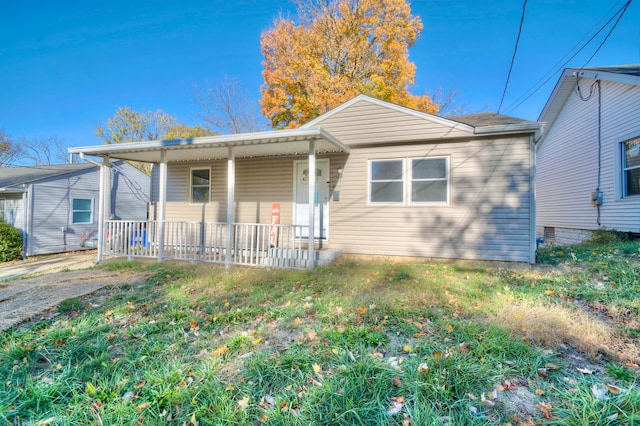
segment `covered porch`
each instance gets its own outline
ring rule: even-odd
[[[98,244],[97,263],[107,256],[156,258],[160,263],[165,259],[220,263],[228,267],[235,265],[297,269],[311,269],[326,260],[329,253],[317,250],[318,230],[309,224],[317,223],[317,178],[315,173],[308,173],[308,220],[305,225],[290,223],[281,223],[272,216],[267,223],[242,222],[235,220],[236,159],[304,156],[310,170],[316,170],[316,158],[318,154],[349,153],[349,148],[320,128],[299,129],[185,139],[138,142],[133,143],[69,148],[69,152],[89,161],[89,157],[98,157],[97,163],[101,166],[100,189],[98,204]],[[223,160],[226,164],[226,221],[209,221],[167,220],[167,168],[169,164]],[[116,159],[152,163],[158,165],[157,209],[154,220],[136,221],[110,218],[110,161]]]

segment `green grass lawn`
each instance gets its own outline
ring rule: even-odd
[[[640,424],[640,388],[638,384],[640,357],[640,247],[638,242],[603,237],[590,245],[540,250],[539,257],[546,264],[532,267],[487,263],[358,263],[349,261],[308,272],[272,271],[204,265],[106,262],[103,269],[147,271],[148,279],[142,285],[109,287],[80,300],[74,298],[59,305],[54,318],[15,327],[0,336],[0,425],[130,425],[134,424],[217,425],[362,425],[583,424],[629,425]]]

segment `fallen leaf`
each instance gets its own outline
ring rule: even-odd
[[[473,406],[469,406],[469,410],[472,412],[470,413],[477,414],[478,410],[477,407]]]
[[[297,325],[303,324],[302,323],[303,321],[298,317],[297,316],[294,320],[294,324]]]
[[[147,402],[139,404],[136,408],[137,411],[140,412],[144,410],[149,407],[149,403],[145,403]]]
[[[422,332],[418,332],[413,335],[414,338],[418,338],[421,337],[426,336],[426,332],[420,331]]]
[[[609,391],[610,392],[615,395],[618,395],[621,391],[619,387],[614,385],[608,384],[606,386]]]
[[[397,388],[401,388],[402,386],[402,380],[397,376],[392,379],[392,381],[393,385]]]
[[[308,332],[308,338],[311,340],[315,340],[317,338],[317,334],[314,330]]]
[[[403,349],[405,353],[410,353],[412,352],[412,348],[410,346],[406,345],[404,345]]]
[[[586,368],[581,368],[577,367],[576,369],[581,373],[587,375],[592,375],[593,373],[593,371]]]
[[[424,363],[420,363],[418,367],[418,373],[422,375],[427,374],[429,370],[429,368],[428,364]]]
[[[57,417],[52,417],[45,419],[41,420],[36,423],[36,426],[47,426],[55,422],[56,418]]]
[[[544,390],[538,388],[538,389],[535,390],[535,394],[539,396],[541,396],[545,394]]]
[[[591,388],[592,394],[597,398],[595,399],[601,400],[603,401],[608,399],[607,395],[607,388],[600,387],[598,384],[594,384]]]
[[[404,397],[400,396],[396,397],[392,397],[390,398],[391,402],[391,404],[387,411],[387,415],[392,416],[397,414],[402,410],[404,403]]]
[[[322,369],[320,365],[318,364],[313,364],[312,367],[314,371],[314,373],[318,374],[322,372]]]
[[[491,408],[495,407],[496,403],[490,400],[486,399],[485,398],[482,402],[487,408]]]
[[[557,365],[552,363],[547,363],[545,366],[546,369],[551,370],[556,370],[561,368]]]
[[[359,314],[363,314],[366,313],[367,309],[366,307],[359,307],[358,306],[357,311]]]
[[[454,325],[450,324],[445,327],[445,330],[449,333],[451,333],[454,329]]]
[[[245,407],[246,409],[249,403],[249,397],[244,397],[246,398],[243,398],[238,401],[237,400],[237,405],[244,409]]]
[[[309,378],[309,383],[313,384],[314,386],[321,387],[323,386],[322,383],[321,383],[313,378]]]
[[[546,368],[538,368],[537,370],[537,374],[541,377],[546,378],[548,377],[548,374]]]
[[[543,416],[547,419],[552,419],[553,417],[551,413],[552,407],[552,405],[548,403],[540,402],[535,405],[536,409],[537,408],[542,412]]]
[[[213,351],[214,356],[221,356],[228,352],[229,352],[229,348],[226,346],[221,346]]]

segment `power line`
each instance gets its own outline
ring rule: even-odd
[[[506,93],[511,74],[513,67],[518,47],[519,41],[521,36],[524,19],[525,16],[526,6],[528,0],[524,0],[522,8],[522,12],[521,17],[519,28],[516,41],[514,48],[508,73],[501,99],[497,112],[499,113],[503,103]]]
[[[605,20],[608,15],[618,6],[615,3],[585,34],[581,39],[577,42],[549,69],[545,72],[541,78],[528,89],[506,109],[507,114],[529,98],[529,92],[533,91],[532,95],[548,82],[552,78],[556,76],[558,72],[558,66],[561,66],[560,70],[562,70],[565,64],[571,60],[575,55],[571,56],[563,65],[562,61],[584,41],[601,22]],[[586,47],[587,42],[576,54]],[[541,83],[542,83],[540,87],[536,87]],[[526,96],[528,97],[523,100]]]
[[[585,63],[581,68],[584,68],[594,57],[599,51],[607,40],[615,28],[618,24],[628,8],[632,0],[628,0],[626,4],[624,6],[621,12],[616,21],[607,34],[596,50],[592,55]]]
[[[567,64],[591,43],[595,38],[600,33],[618,16],[618,20],[614,26],[615,27],[626,10],[630,4],[632,0],[628,0],[603,26],[580,47],[577,51],[549,75],[542,83],[534,85],[522,96],[507,108],[507,112],[513,111],[521,105],[537,92],[559,72],[563,70]],[[606,40],[606,38],[598,49],[600,49]],[[598,22],[602,21],[603,17]],[[610,9],[607,14],[612,10]],[[588,34],[592,30],[589,30]],[[613,29],[612,28],[609,35]]]

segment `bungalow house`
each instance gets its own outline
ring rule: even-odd
[[[537,143],[537,235],[552,243],[561,244],[579,243],[589,238],[593,230],[607,229],[640,234],[640,64],[632,65],[565,69],[540,115],[539,122],[546,122],[545,133]]]
[[[97,228],[99,218],[96,200],[98,200],[100,167],[89,163],[0,168],[0,219],[12,225],[20,230],[23,238],[23,256],[71,251],[82,249],[81,244],[82,234]],[[120,161],[111,164],[110,171],[112,184],[110,194],[111,208],[107,217],[115,218],[123,216],[131,219],[146,220],[149,198],[149,177],[128,164]]]
[[[103,236],[108,232],[111,238],[98,255],[133,255],[201,261],[294,268],[311,268],[332,253],[386,256],[453,258],[535,262],[534,143],[540,124],[494,114],[478,114],[449,118],[438,117],[361,95],[297,129],[90,147],[71,148],[69,152],[95,156],[157,163],[152,179],[152,199],[156,201],[151,220],[142,224],[134,221],[105,221]],[[144,244],[126,245],[131,232],[144,236]]]

